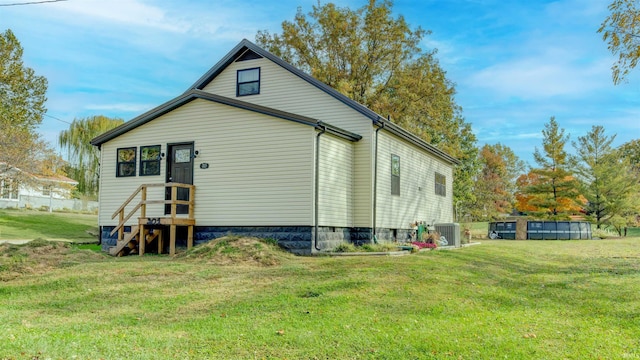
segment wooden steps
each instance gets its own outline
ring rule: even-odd
[[[118,240],[116,246],[109,249],[110,255],[115,256],[121,256],[123,251],[125,247],[129,247],[130,249],[134,249],[136,245],[132,243],[133,241],[139,233],[139,226],[131,226],[131,232],[127,233],[124,233],[124,237],[122,240]]]
[[[114,256],[123,256],[128,247],[127,254],[137,249],[140,256],[144,254],[146,245],[157,238],[158,248],[158,253],[162,253],[163,247],[163,232],[165,228],[169,230],[170,249],[169,253],[173,256],[175,252],[177,226],[187,226],[187,247],[191,248],[193,244],[193,232],[195,224],[194,211],[195,195],[195,186],[191,184],[171,183],[161,183],[159,184],[142,184],[133,193],[112,215],[112,219],[118,217],[118,225],[111,231],[110,235],[117,235],[117,245],[110,248],[109,253]],[[163,195],[170,193],[170,200],[159,200],[147,199],[147,188],[162,187],[166,189]],[[170,210],[170,216],[160,217],[146,217],[148,206],[160,206],[167,214],[166,205]],[[135,214],[139,214],[137,226],[131,225],[131,232],[125,233],[124,228],[127,223]],[[189,200],[177,200],[178,188],[188,189]],[[178,214],[178,205],[187,205],[188,214]],[[133,208],[126,214],[125,212],[128,206],[137,196],[141,196],[139,202],[130,204]],[[138,241],[141,233],[146,241]],[[157,207],[154,213],[159,213]]]
[[[141,229],[139,226],[131,226],[131,232],[125,234],[124,240],[118,240],[116,246],[110,247],[109,252],[111,256],[122,256],[125,249],[129,247],[129,253],[137,248],[139,249],[141,245],[139,241]],[[162,229],[145,229],[143,230],[145,241],[145,245],[147,245],[157,238],[158,240],[158,253],[162,253]]]

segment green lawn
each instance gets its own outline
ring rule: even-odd
[[[423,252],[405,257],[297,257],[280,254],[278,265],[268,266],[241,261],[226,266],[214,257],[180,257],[154,256],[118,258],[79,256],[88,250],[71,249],[65,256],[70,259],[43,271],[28,266],[4,268],[22,269],[0,284],[0,359],[388,359],[640,359],[640,237],[617,240],[581,241],[487,241],[463,249]],[[23,264],[47,250],[13,248],[5,250]],[[216,245],[217,253],[238,255],[237,251]]]
[[[97,221],[97,215],[82,214],[74,213],[60,213],[56,212],[52,213],[32,210],[0,210],[0,240],[23,239],[38,239],[36,238],[67,240],[77,242],[97,242],[98,238],[89,233],[97,234],[98,230]]]
[[[637,228],[629,228],[627,234],[627,236],[638,237],[640,237],[640,227],[635,227]]]

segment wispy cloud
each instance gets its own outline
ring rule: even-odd
[[[483,89],[488,90],[501,97],[516,97],[526,99],[542,99],[557,96],[581,96],[596,89],[601,88],[607,78],[609,69],[606,62],[602,60],[586,65],[578,65],[580,59],[570,58],[564,49],[551,54],[527,58],[520,58],[489,66],[472,75],[467,82],[468,86],[479,90]]]
[[[70,21],[87,22],[103,21],[122,26],[141,26],[166,31],[182,33],[188,30],[190,26],[189,23],[169,16],[166,10],[156,6],[149,5],[139,1],[133,0],[121,1],[84,0],[82,1],[74,1],[64,2],[57,6],[56,10],[67,13]]]

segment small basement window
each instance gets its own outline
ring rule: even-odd
[[[446,176],[438,173],[435,173],[435,194],[443,196],[446,196]]]
[[[400,195],[400,156],[391,154],[391,195]]]
[[[237,96],[255,95],[260,93],[260,68],[251,68],[253,69],[237,70]]]
[[[127,177],[136,175],[136,147],[130,147],[128,148],[121,148],[117,149],[117,177]]]
[[[161,160],[160,151],[160,145],[155,145],[151,146],[140,146],[140,176],[160,175],[160,158]]]

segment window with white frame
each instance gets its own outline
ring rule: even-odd
[[[400,156],[392,154],[391,157],[391,195],[400,195]]]
[[[0,198],[5,199],[14,200],[18,200],[18,189],[19,185],[16,181],[8,179],[0,179]]]
[[[444,175],[439,173],[435,173],[435,194],[443,196],[446,196],[446,176]]]

